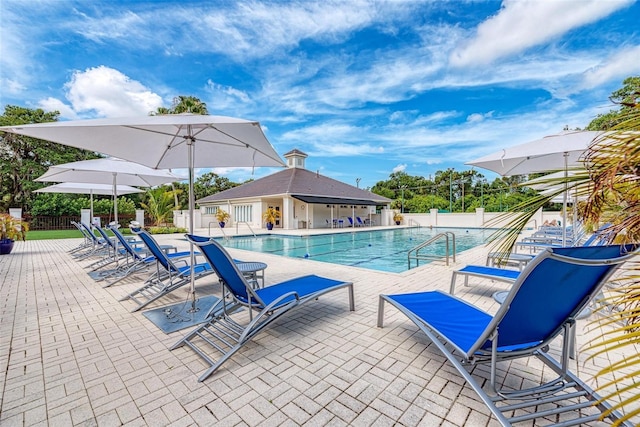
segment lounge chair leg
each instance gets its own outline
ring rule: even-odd
[[[377,327],[381,328],[383,327],[384,313],[384,305],[385,301],[382,295],[380,295],[379,300],[378,314]]]
[[[350,311],[355,311],[355,302],[353,284],[350,284],[348,287],[349,299],[349,303]]]
[[[451,284],[449,293],[452,295],[453,295],[455,291],[455,287],[457,276],[457,272],[454,271],[452,274]]]

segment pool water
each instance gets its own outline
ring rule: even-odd
[[[442,232],[453,232],[456,237],[456,252],[458,253],[486,243],[487,238],[495,230],[448,228],[401,228],[392,230],[383,230],[303,236],[263,235],[255,237],[236,237],[220,241],[223,246],[227,247],[272,254],[295,258],[312,260],[389,272],[403,272],[408,270],[407,254],[409,250]],[[445,239],[440,239],[435,243],[420,250],[420,254],[444,257],[446,252]],[[430,262],[421,260],[420,265]],[[417,264],[413,259],[412,268]]]

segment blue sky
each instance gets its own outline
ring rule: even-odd
[[[640,3],[626,0],[504,1],[368,1],[362,0],[272,1],[137,1],[1,0],[0,5],[0,104],[61,111],[61,120],[88,118],[145,115],[180,95],[196,96],[206,103],[210,113],[257,120],[280,155],[296,147],[309,155],[306,168],[343,181],[366,189],[396,171],[428,177],[445,168],[469,169],[465,162],[500,149],[562,131],[563,127],[585,127],[593,117],[614,108],[608,97],[626,77],[640,74]],[[215,170],[236,183],[273,173],[273,169]]]

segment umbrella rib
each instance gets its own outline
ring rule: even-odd
[[[173,133],[152,129],[148,129],[144,127],[130,125],[126,125],[125,127],[146,132],[162,135],[170,136],[172,139],[167,146],[167,148],[154,167],[157,169],[162,161],[170,150],[182,145],[186,140],[190,138],[197,141],[212,143],[236,147],[243,144],[246,148],[251,148],[268,158],[276,161],[281,162],[280,158],[275,158],[271,155],[236,137],[220,129],[213,124],[209,124],[205,127],[200,128],[197,132],[190,134],[180,135],[180,131],[184,128],[181,126],[177,128],[177,132]],[[197,139],[197,137],[200,133],[204,132],[208,127],[231,139],[238,142],[238,144],[210,139]],[[250,123],[255,126],[257,123]],[[179,141],[174,144],[177,139]]]
[[[232,135],[230,135],[216,127],[215,125],[211,125],[210,127],[216,130],[222,134],[227,136],[237,141],[242,144],[244,144],[247,148],[251,148],[265,156],[273,160],[277,160],[271,156],[267,153],[264,152],[258,148],[253,146],[250,144],[240,140]],[[256,123],[252,123],[252,125],[256,126],[257,124]],[[279,163],[281,160],[278,158]],[[227,144],[230,145],[234,145],[232,144]]]

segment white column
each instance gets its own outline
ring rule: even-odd
[[[431,209],[430,210],[430,220],[431,218],[430,225],[433,227],[437,227],[438,225],[438,209],[433,208]]]
[[[91,210],[89,209],[81,209],[81,222],[82,222],[87,225],[91,225],[93,224],[91,216]]]
[[[475,226],[478,227],[483,227],[484,225],[484,213],[485,209],[482,207],[478,208],[476,208],[475,221]]]
[[[144,224],[144,210],[142,209],[136,209],[135,215],[136,221],[137,222],[143,226]]]
[[[9,215],[19,220],[22,220],[22,208],[9,208]]]

